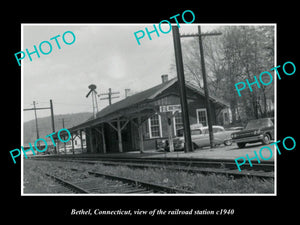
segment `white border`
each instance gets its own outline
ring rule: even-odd
[[[215,194],[211,193],[195,194],[53,194],[24,194],[23,189],[23,162],[24,158],[21,153],[21,196],[277,196],[277,154],[274,154],[274,193],[267,194],[259,193],[249,193]],[[199,25],[204,26],[274,26],[274,65],[277,66],[277,23],[225,23],[227,24],[219,23],[206,23],[202,24],[196,23],[194,24],[180,24],[180,26],[195,26]],[[135,26],[137,25],[142,26],[153,25],[153,23],[144,23],[122,24],[106,24],[108,23],[100,24],[90,24],[80,23],[68,24],[38,23],[40,24],[32,23],[21,23],[21,50],[25,49],[24,48],[23,41],[23,27],[27,25],[34,26],[121,26]],[[21,61],[21,144],[23,144],[23,89],[23,64]],[[277,141],[277,95],[276,97],[277,89],[277,77],[274,70],[274,77],[276,77],[275,81],[274,94],[275,101],[274,106],[275,128],[275,141]],[[172,23],[173,26],[177,24]],[[275,145],[274,148],[275,151]]]
[[[274,119],[275,125],[275,143],[277,140],[277,77],[274,69],[274,77],[276,77],[274,84],[274,99],[275,97],[274,104],[274,113],[275,121]],[[277,154],[275,154],[276,150],[276,148],[274,145],[274,195],[277,196]],[[277,64],[277,25],[275,22],[274,31],[274,65],[276,68]]]
[[[24,121],[23,114],[24,104],[23,100],[24,86],[24,81],[23,76],[24,68],[23,70],[24,65],[21,60],[20,64],[21,62],[21,145],[23,145],[24,140],[23,135],[24,137],[23,131],[24,133],[24,126],[23,119]],[[23,181],[23,170],[24,164],[23,162],[24,158],[22,153],[21,156],[21,196],[25,195],[23,191],[24,184]],[[25,49],[24,48],[23,39],[24,41],[23,28],[23,24],[21,24],[21,50]]]

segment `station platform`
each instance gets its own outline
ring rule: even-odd
[[[99,153],[86,153],[74,154],[70,153],[66,154],[62,153],[58,155],[62,157],[68,157],[101,158],[178,158],[185,159],[183,158],[194,159],[212,159],[229,160],[233,160],[233,161],[237,158],[242,157],[246,158],[246,154],[248,154],[249,158],[255,157],[254,151],[256,151],[258,156],[260,149],[265,145],[255,144],[250,144],[245,147],[241,149],[237,147],[234,143],[232,146],[222,146],[210,149],[212,148],[206,147],[208,148],[197,149],[192,152],[185,153],[184,151],[166,152],[162,150],[145,150],[142,154],[138,151],[133,151],[121,153],[105,153],[107,154]],[[261,152],[264,158],[269,158],[271,153],[266,149]],[[268,161],[260,160],[264,162],[270,162],[274,161],[274,146],[268,146],[273,149],[272,156]],[[57,155],[48,155],[49,157],[53,156],[57,156]],[[254,158],[253,161],[257,161]]]

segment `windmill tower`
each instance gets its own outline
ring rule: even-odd
[[[95,89],[96,89],[96,85],[92,84],[87,87],[90,89],[90,90],[86,96],[87,99],[89,95],[92,94],[92,99],[93,109],[93,113],[94,119],[96,118],[96,114],[98,111],[98,106],[97,99],[96,97],[97,93]]]

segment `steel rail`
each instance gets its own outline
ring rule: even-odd
[[[237,163],[230,161],[232,160],[199,159],[189,159],[181,160],[183,159],[158,158],[144,159],[146,158],[139,159],[141,158],[129,158],[131,159],[125,158],[97,158],[95,159],[90,160],[93,161],[100,161],[98,160],[104,161],[125,162],[136,162],[143,163],[164,164],[176,164],[189,166],[200,167],[220,168],[221,167],[231,169],[237,169],[236,164]],[[251,167],[249,163],[244,163],[243,167],[248,169],[255,170],[274,171],[274,163],[260,163],[252,162],[253,166]],[[86,158],[80,158],[83,159],[88,159]]]
[[[126,183],[133,186],[138,186],[146,189],[144,190],[146,191],[162,192],[167,193],[186,193],[195,194],[196,192],[180,189],[175,188],[166,186],[143,181],[135,179],[132,179],[124,177],[107,174],[98,172],[86,171],[89,172],[87,173],[96,177],[103,177],[107,179],[120,181],[124,183]],[[89,191],[70,182],[53,175],[46,173],[45,174],[58,182],[64,186],[77,193],[85,193],[90,194],[93,193]],[[126,191],[123,193],[138,193],[144,189],[138,189]],[[72,171],[79,171],[79,170],[75,168],[71,168]],[[94,189],[94,186],[90,188]]]
[[[237,172],[229,171],[223,171],[209,170],[201,168],[195,168],[179,166],[167,166],[161,167],[161,165],[142,164],[134,163],[124,163],[100,161],[95,161],[97,162],[91,161],[81,161],[78,160],[69,162],[78,162],[82,163],[95,164],[99,163],[104,165],[113,166],[125,166],[131,168],[142,168],[159,169],[163,168],[169,170],[179,171],[183,171],[188,173],[192,173],[213,174],[218,174],[228,176],[232,176],[236,178],[249,177],[253,177],[265,179],[273,179],[274,177],[275,176],[264,174],[260,174],[250,173],[250,171]]]
[[[44,174],[52,178],[53,179],[54,179],[58,182],[64,186],[65,186],[70,189],[78,193],[88,193],[90,192],[76,185],[71,183],[56,176],[46,173]]]
[[[147,182],[135,179],[131,179],[129,178],[112,175],[103,173],[97,172],[88,171],[88,173],[95,176],[99,176],[115,180],[119,180],[120,181],[125,182],[132,185],[133,184],[142,186],[148,189],[149,189],[160,192],[162,191],[168,193],[186,193],[195,194],[196,192],[180,189],[170,187]]]
[[[210,170],[206,168],[201,164],[200,168],[198,164],[194,165],[190,163],[184,166],[180,163],[176,165],[172,164],[163,164],[163,166],[159,163],[150,164],[154,161],[140,161],[140,163],[135,163],[137,162],[132,163],[125,161],[126,162],[121,161],[109,160],[100,161],[96,160],[84,160],[77,158],[76,160],[72,159],[59,159],[59,161],[72,162],[77,162],[87,164],[97,164],[97,163],[110,166],[125,166],[131,168],[142,168],[159,169],[163,168],[169,170],[180,171],[184,171],[190,173],[214,174],[228,176],[232,176],[236,178],[249,177],[254,177],[264,179],[274,179],[274,176],[269,174],[262,174],[255,172],[255,170],[262,169],[261,167],[255,169],[253,173],[253,169],[249,170],[250,166],[249,165],[248,170],[244,170],[240,172],[229,170],[225,170],[227,167],[226,166],[220,167],[224,162],[219,162],[219,168],[215,167],[211,168],[208,166]],[[214,168],[219,169],[224,169],[223,171],[213,170]],[[273,171],[269,169],[268,171]]]
[[[166,165],[167,164],[175,164],[198,167],[208,167],[221,168],[236,169],[236,164],[232,160],[210,159],[199,159],[183,158],[177,159],[179,158],[119,158],[99,157],[95,158],[87,157],[74,157],[70,156],[70,157],[63,156],[61,157],[50,157],[53,158],[59,158],[61,159],[66,158],[74,160],[86,160],[100,162],[106,161],[121,162],[134,162],[143,163],[162,164]],[[274,162],[270,162],[260,163],[252,162],[253,166],[251,167],[249,163],[245,163],[242,167],[252,170],[274,171]],[[48,159],[48,157],[44,157]]]

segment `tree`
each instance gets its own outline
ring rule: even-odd
[[[274,65],[274,26],[223,26],[217,30],[223,34],[217,37],[205,37],[203,40],[205,60],[208,78],[209,93],[217,97],[225,100],[229,103],[232,114],[233,123],[240,121],[244,121],[253,118],[263,117],[270,114],[269,109],[268,102],[273,101],[274,97],[274,87],[273,83],[267,86],[260,85],[260,88],[253,86],[253,92],[244,90],[242,96],[238,96],[237,92],[234,85],[238,82],[245,81],[246,78],[251,83],[255,81],[254,76],[258,78],[261,72],[270,70]],[[198,38],[183,41],[183,57],[186,79],[202,88],[202,79]],[[263,81],[268,83],[269,76],[263,76]]]

